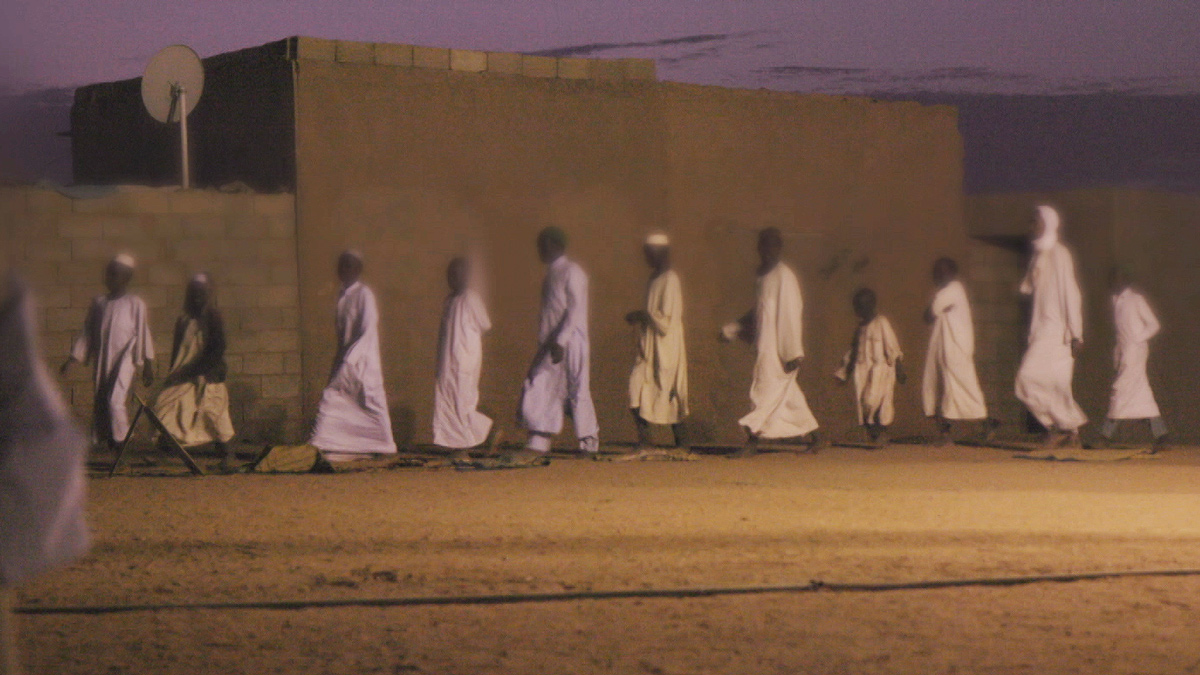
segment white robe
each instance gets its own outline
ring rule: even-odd
[[[228,390],[225,383],[209,381],[203,374],[192,379],[164,388],[155,401],[154,408],[156,414],[173,437],[185,448],[215,442],[228,443],[236,435],[230,415]],[[179,318],[177,330],[181,340],[170,367],[172,374],[192,363],[204,353],[205,337],[198,319],[185,315]]]
[[[94,437],[96,441],[124,441],[130,431],[127,405],[130,390],[138,370],[143,367],[145,361],[154,359],[154,348],[148,321],[148,310],[143,300],[130,293],[117,298],[101,295],[94,300],[86,317],[83,331],[74,339],[70,357],[79,362],[92,362],[94,366]]]
[[[378,311],[374,293],[360,280],[342,291],[337,303],[336,324],[338,347],[330,380],[322,395],[310,444],[324,452],[336,455],[366,453],[386,454],[398,452],[393,436],[382,373],[378,329]]]
[[[683,304],[681,283],[675,270],[668,270],[648,283],[646,306],[649,323],[641,327],[638,354],[630,379],[630,407],[637,409],[642,419],[653,424],[677,424],[688,415],[688,393],[687,364],[683,322]]]
[[[433,419],[433,441],[439,446],[460,449],[478,446],[485,441],[492,426],[492,420],[478,411],[479,387],[483,358],[482,335],[491,328],[491,322],[481,296],[474,290],[468,289],[458,295],[447,298],[441,323]]]
[[[49,568],[63,565],[86,552],[90,540],[84,518],[86,440],[70,420],[70,415],[45,368],[37,349],[32,304],[23,288],[16,287],[8,299],[0,288],[0,395],[0,587],[16,585]]]
[[[579,439],[598,438],[599,428],[590,391],[590,343],[588,325],[588,277],[580,266],[562,255],[548,266],[543,284],[538,338],[540,346],[550,340],[556,341],[564,350],[564,357],[558,364],[553,363],[550,354],[538,350],[524,382],[520,406],[520,422],[529,431],[543,435],[555,435],[562,429],[566,407],[570,409],[575,430]]]
[[[856,334],[856,353],[854,347],[843,357],[843,368],[836,373],[839,379],[846,380],[846,371],[853,358],[854,362],[853,376],[858,424],[889,426],[894,420],[894,394],[897,376],[896,369],[902,354],[897,337],[888,319],[880,314],[867,323],[859,327]]]
[[[1117,375],[1113,385],[1107,418],[1116,420],[1133,419],[1154,419],[1161,415],[1149,382],[1146,369],[1149,349],[1148,341],[1160,331],[1160,323],[1144,297],[1139,293],[1128,288],[1113,298],[1114,318],[1117,339],[1114,356]]]
[[[975,338],[972,314],[965,288],[960,281],[954,280],[937,291],[930,306],[934,320],[926,358],[922,390],[924,414],[931,417],[937,415],[948,420],[979,420],[987,418],[987,410],[983,393],[980,386],[974,360]]]
[[[1074,361],[1071,346],[1072,339],[1082,339],[1082,300],[1071,253],[1060,242],[1035,252],[1021,287],[1023,293],[1032,295],[1032,315],[1027,349],[1016,377],[1015,394],[1044,427],[1073,432],[1087,422],[1087,418],[1073,397],[1072,384]]]
[[[794,272],[782,262],[757,279],[758,300],[754,316],[754,332],[757,354],[750,394],[753,410],[738,421],[754,435],[765,439],[792,438],[806,435],[819,428],[797,380],[797,372],[786,373],[784,364],[804,356],[802,327],[803,301],[799,282]]]

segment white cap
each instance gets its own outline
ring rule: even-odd
[[[647,236],[645,243],[647,246],[666,247],[670,245],[670,241],[668,235],[662,232],[653,232]]]
[[[204,272],[196,272],[191,278],[191,282],[201,284],[208,285],[210,281],[208,274]]]
[[[113,257],[112,262],[125,267],[128,269],[132,270],[136,268],[136,262],[132,255],[125,253],[120,253]]]

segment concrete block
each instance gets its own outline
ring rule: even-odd
[[[552,57],[529,55],[522,55],[521,66],[521,74],[530,77],[553,78],[557,76],[558,60]]]
[[[38,307],[43,308],[67,308],[72,307],[71,296],[71,286],[67,285],[42,285],[37,288],[35,301]]]
[[[76,213],[105,214],[110,213],[120,213],[128,211],[128,201],[126,195],[114,191],[114,193],[92,198],[76,199],[72,200],[73,210]]]
[[[288,352],[297,352],[300,348],[299,334],[293,330],[269,330],[257,332],[256,337],[260,351],[265,353]]]
[[[277,217],[286,217],[294,220],[295,210],[295,195],[288,193],[270,194],[254,195],[253,200],[253,208],[255,212],[266,216]]]
[[[657,81],[656,65],[656,61],[649,59],[631,59],[620,59],[620,62],[624,65],[625,79],[632,80],[653,81]]]
[[[270,267],[261,265],[234,265],[223,271],[218,281],[226,290],[226,294],[238,291],[244,292],[250,289],[239,289],[240,286],[257,286],[269,284],[271,280]]]
[[[226,236],[232,239],[262,239],[270,237],[270,219],[253,213],[248,214],[239,214],[226,218],[224,223]]]
[[[375,63],[378,65],[409,67],[413,66],[413,57],[414,49],[412,45],[381,43],[375,45],[374,55]]]
[[[95,289],[99,292],[102,284],[104,265],[96,260],[88,260],[84,261],[73,261],[69,263],[57,263],[57,273],[55,279],[57,283],[76,285],[82,285]],[[73,257],[75,252],[73,244]]]
[[[521,74],[522,62],[522,55],[517,53],[499,52],[488,52],[486,55],[486,69],[488,73],[505,74]]]
[[[592,59],[588,61],[590,78],[599,81],[620,81],[625,79],[625,66],[621,61],[605,59]]]
[[[296,247],[286,240],[274,239],[261,239],[243,242],[247,245],[254,243],[251,248],[255,251],[255,255],[261,262],[292,261],[296,259]]]
[[[450,69],[450,50],[446,48],[439,48],[418,46],[414,46],[413,51],[413,66],[423,68],[446,70]]]
[[[335,55],[336,61],[343,63],[360,63],[369,64],[374,62],[374,51],[375,45],[368,42],[364,42],[337,40],[335,48]]]
[[[126,208],[129,212],[141,214],[163,214],[170,213],[171,209],[170,195],[174,188],[152,188],[150,189],[130,189],[123,193]]]
[[[336,41],[327,39],[300,36],[295,39],[295,49],[294,54],[297,59],[328,61],[336,61]]]
[[[261,380],[260,393],[265,398],[290,399],[301,395],[301,385],[300,378],[292,373],[282,375],[264,375]]]
[[[238,374],[240,375],[243,369],[243,359],[242,355],[226,354],[225,359],[228,373],[231,375]]]
[[[293,285],[270,285],[257,288],[256,294],[258,307],[295,307],[298,303],[298,289]]]
[[[18,270],[27,283],[31,284],[35,289],[59,283],[59,277],[58,272],[60,265],[67,265],[71,263],[60,263],[45,261],[26,261],[17,262]]]
[[[69,238],[100,238],[103,234],[103,222],[94,217],[74,214],[61,217],[57,224],[57,232],[59,236]]]
[[[480,51],[456,49],[450,49],[450,67],[452,70],[465,72],[482,72],[486,70],[488,62],[486,53]]]
[[[76,308],[44,308],[42,314],[44,323],[43,330],[47,332],[72,332],[81,330],[86,312]]]
[[[588,79],[590,67],[589,59],[567,57],[558,59],[557,70],[557,77],[561,79]]]
[[[243,363],[241,373],[248,375],[283,375],[283,359],[282,354],[253,352],[243,354]]]
[[[226,234],[226,223],[225,218],[219,215],[190,215],[181,219],[182,233],[185,238],[198,239],[206,239],[223,238]]]
[[[298,275],[296,262],[292,260],[278,262],[270,264],[270,282],[276,284],[283,284],[294,285],[298,283]]]
[[[174,263],[166,263],[160,262],[149,267],[145,272],[145,277],[150,284],[159,285],[180,285],[186,281],[188,276],[187,271],[182,264]]]
[[[72,257],[72,242],[68,239],[52,238],[54,239],[39,239],[27,241],[24,248],[24,258],[29,261],[48,262],[70,261]]]
[[[28,213],[45,214],[54,214],[71,212],[73,208],[72,200],[53,190],[33,188],[27,190],[23,190],[25,206]]]
[[[276,239],[294,239],[295,235],[295,222],[294,217],[275,216],[268,218],[268,237]]]
[[[86,309],[90,307],[95,298],[103,292],[103,288],[100,284],[99,274],[93,283],[87,284],[72,284],[68,286],[70,290],[70,306],[79,309]]]
[[[90,262],[98,265],[94,273],[98,276],[102,267],[116,252],[117,248],[114,242],[103,239],[71,239],[72,260]]]
[[[302,355],[299,352],[295,353],[284,353],[284,370],[285,374],[294,375],[300,375],[302,372]]]
[[[134,239],[146,236],[146,232],[141,218],[134,216],[108,216],[102,222],[103,237],[113,239]]]
[[[200,190],[180,190],[170,193],[169,197],[171,213],[186,214],[210,214],[222,212],[226,205],[225,196],[214,192],[208,192]]]

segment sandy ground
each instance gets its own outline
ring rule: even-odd
[[[736,461],[713,457],[690,463],[607,463],[565,459],[544,468],[492,472],[410,469],[329,475],[93,479],[90,510],[96,541],[92,554],[74,566],[20,590],[24,606],[405,596],[805,583],[812,579],[851,582],[1200,566],[1200,453],[1188,450],[1121,462],[1034,462],[994,450],[900,446],[880,452],[836,449],[814,456],[771,455]],[[182,610],[88,616],[28,615],[20,617],[23,656],[30,673],[1177,673],[1200,672],[1200,576],[869,593],[809,593],[681,599],[599,600],[480,606],[271,610]]]

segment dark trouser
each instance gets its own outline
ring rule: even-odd
[[[638,445],[643,447],[652,445],[651,430],[651,423],[640,417],[640,408],[630,408],[632,413],[637,431]],[[686,448],[688,444],[685,424],[681,422],[671,425],[674,438],[675,447]]]

